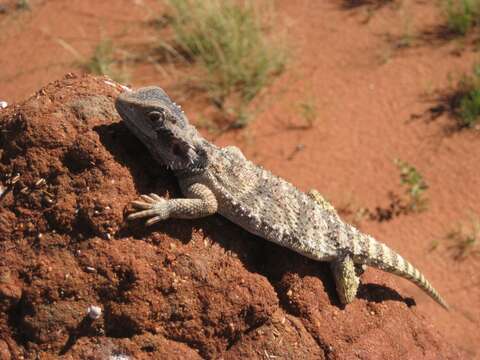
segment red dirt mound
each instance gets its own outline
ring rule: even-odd
[[[126,223],[124,216],[126,205],[141,193],[155,192],[165,196],[180,196],[172,173],[156,166],[147,151],[122,124],[112,105],[118,90],[99,78],[70,76],[48,85],[22,104],[9,107],[0,113],[0,172],[3,184],[0,209],[0,359],[34,359],[177,358],[338,359],[459,358],[457,350],[443,340],[429,322],[416,312],[415,306],[393,290],[379,285],[363,285],[355,302],[344,309],[339,306],[328,266],[311,261],[247,233],[219,216],[193,221],[167,221],[147,230],[139,223]],[[92,305],[101,307],[102,313],[98,319],[89,318],[86,310]]]

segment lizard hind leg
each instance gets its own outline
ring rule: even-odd
[[[337,293],[342,304],[346,305],[354,300],[360,283],[359,274],[362,268],[356,265],[350,255],[346,255],[335,260],[331,263],[331,267],[335,281]]]
[[[341,303],[345,305],[352,302],[355,298],[360,282],[359,276],[365,271],[365,266],[361,264],[355,264],[351,256],[347,254],[340,257],[330,263],[334,277],[337,291]],[[311,189],[307,195],[309,196],[319,205],[325,210],[338,217],[338,215],[334,207],[327,201],[324,198],[317,190]]]

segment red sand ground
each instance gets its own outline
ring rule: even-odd
[[[2,171],[8,171],[14,163],[28,175],[21,182],[30,186],[38,176],[46,176],[59,198],[52,208],[43,203],[39,193],[31,198],[12,192],[2,201],[1,226],[4,254],[2,284],[2,312],[8,311],[1,321],[0,355],[11,353],[15,359],[27,347],[26,358],[37,352],[56,354],[63,349],[73,359],[98,350],[128,352],[138,357],[158,356],[163,352],[208,356],[267,358],[271,355],[341,358],[479,358],[480,276],[478,256],[456,261],[444,236],[471,213],[480,213],[477,131],[445,132],[452,121],[445,113],[432,123],[414,116],[428,113],[434,93],[450,86],[448,75],[470,71],[474,58],[473,46],[443,39],[436,30],[442,19],[435,5],[418,1],[396,1],[376,7],[381,1],[357,2],[358,7],[346,7],[346,1],[278,1],[278,18],[293,50],[287,70],[259,100],[264,109],[247,129],[224,134],[214,140],[220,145],[236,143],[249,157],[303,189],[316,188],[339,207],[350,199],[365,207],[388,206],[387,192],[402,193],[393,159],[398,157],[416,165],[428,183],[429,210],[420,214],[400,216],[388,222],[362,221],[360,227],[394,248],[418,266],[453,307],[447,313],[410,283],[374,270],[366,271],[359,299],[342,311],[337,305],[328,269],[253,238],[218,218],[194,222],[194,241],[190,241],[193,225],[187,222],[159,225],[154,232],[126,228],[122,218],[125,204],[139,192],[154,188],[153,179],[163,173],[144,174],[148,157],[137,143],[131,147],[141,153],[142,163],[137,165],[108,130],[131,142],[131,137],[119,126],[109,125],[117,120],[103,97],[89,115],[89,104],[73,104],[81,94],[115,94],[92,80],[82,80],[80,88],[49,87],[47,93],[58,94],[49,102],[47,94],[31,100],[22,110],[33,133],[20,134],[15,147],[2,140]],[[102,37],[112,38],[116,44],[131,49],[140,48],[156,39],[151,23],[156,2],[31,1],[32,11],[8,11],[0,16],[1,67],[0,72],[0,100],[22,101],[44,84],[76,68],[72,51],[66,51],[65,42],[81,54],[89,54]],[[144,62],[132,69],[133,85],[158,84],[177,95],[182,74]],[[285,123],[302,123],[298,105],[307,98],[313,98],[319,115],[313,129],[289,130]],[[89,303],[102,303],[106,309],[102,321],[82,329],[78,321]],[[183,101],[187,112],[194,121],[200,120],[203,103]],[[409,48],[395,46],[409,34],[417,36]],[[119,229],[126,232],[108,241],[97,236]],[[177,191],[170,176],[156,189]],[[401,296],[414,298],[417,306],[406,308]],[[57,230],[35,241],[37,231]],[[97,268],[96,273],[85,272],[86,265]],[[0,110],[6,120],[13,110]],[[440,245],[433,251],[429,250],[435,241]],[[203,232],[210,238],[204,246]],[[83,234],[70,237],[82,228]]]

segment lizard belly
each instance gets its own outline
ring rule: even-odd
[[[322,232],[304,228],[300,231],[288,225],[263,219],[255,214],[245,207],[235,207],[236,203],[219,206],[218,213],[237,225],[249,232],[262,238],[292,250],[314,260],[327,261],[334,259],[336,255],[335,249],[330,249],[329,242],[325,241],[325,236]],[[296,223],[301,222],[301,219],[297,219]]]

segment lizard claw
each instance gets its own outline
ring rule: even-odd
[[[152,193],[148,195],[141,195],[139,200],[132,201],[131,203],[133,207],[140,210],[132,213],[128,215],[127,219],[132,220],[140,218],[150,218],[144,223],[148,226],[168,218],[170,214],[170,208],[167,200],[155,194]]]

